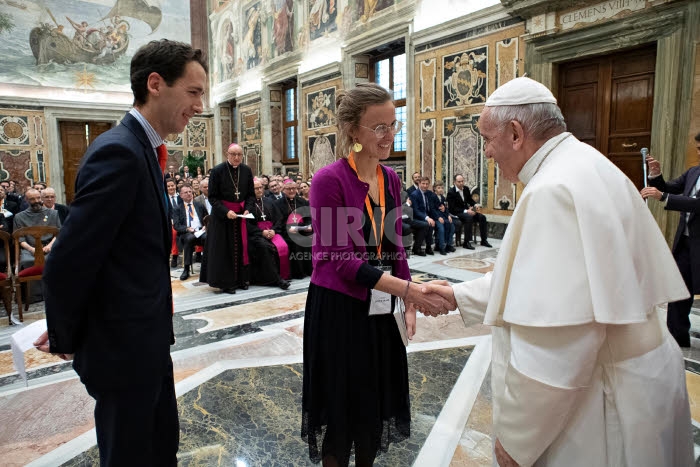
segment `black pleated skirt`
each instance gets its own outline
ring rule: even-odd
[[[317,462],[329,455],[335,457],[341,465],[346,464],[353,450],[357,458],[362,448],[362,457],[387,451],[389,444],[410,437],[410,408],[406,352],[393,315],[368,316],[369,303],[311,283],[309,287],[305,311],[302,413],[302,438],[308,443],[310,460]]]

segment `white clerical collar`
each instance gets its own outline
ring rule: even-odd
[[[544,143],[525,164],[518,175],[518,179],[525,185],[529,182],[536,173],[544,160],[557,145],[571,134],[570,132],[564,132],[551,138]]]

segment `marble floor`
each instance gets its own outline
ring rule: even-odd
[[[309,279],[293,281],[288,291],[270,287],[253,287],[234,295],[222,294],[198,282],[197,274],[185,282],[179,281],[181,270],[172,269],[176,345],[172,348],[181,430],[179,461],[182,466],[217,465],[253,466],[262,465],[309,465],[307,448],[300,438],[303,314]],[[457,312],[436,318],[418,317],[418,332],[408,347],[409,375],[412,415],[412,438],[392,445],[387,453],[378,456],[376,464],[390,466],[491,466],[491,396],[489,380],[491,347],[490,329],[482,325],[478,316],[469,317],[466,326]],[[6,316],[0,318],[0,464],[7,466],[85,466],[98,464],[93,419],[94,404],[68,363],[32,350],[25,354],[28,385],[14,371],[8,339],[18,326],[8,326]],[[493,239],[494,248],[477,247],[475,251],[460,248],[447,256],[412,257],[409,262],[414,281],[426,281],[439,278],[455,282],[476,278],[492,269],[500,242]],[[685,352],[687,375],[693,419],[700,421],[700,345]],[[25,315],[25,325],[44,317],[42,303],[37,303]],[[700,337],[700,301],[692,318],[695,337]],[[700,455],[700,424],[695,424],[696,453]]]

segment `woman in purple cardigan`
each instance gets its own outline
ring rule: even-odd
[[[392,313],[369,315],[371,298],[383,292],[391,295],[392,305],[398,296],[407,303],[406,322],[409,338],[415,333],[416,309],[445,311],[448,306],[439,298],[422,293],[419,286],[412,284],[401,237],[400,181],[395,172],[379,163],[389,157],[395,135],[403,124],[397,120],[391,94],[382,87],[369,83],[337,94],[336,105],[340,135],[337,152],[350,155],[323,168],[315,174],[311,190],[312,226],[316,235],[313,247],[313,270],[305,310],[302,438],[308,442],[310,459],[326,466],[347,465],[354,445],[356,466],[372,465],[379,451],[387,452],[389,443],[403,440],[410,436],[410,408],[406,351]]]

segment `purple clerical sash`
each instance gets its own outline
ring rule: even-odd
[[[243,265],[249,265],[248,249],[246,221],[245,219],[241,219],[240,225],[243,250]],[[238,214],[242,214],[244,210],[245,203],[243,201],[239,202],[233,202],[222,200],[223,205],[230,210]]]
[[[289,247],[281,235],[275,234],[271,241],[275,245],[280,261],[280,276],[284,279],[290,279]],[[273,225],[271,221],[259,221],[257,224],[261,230],[271,230]]]

